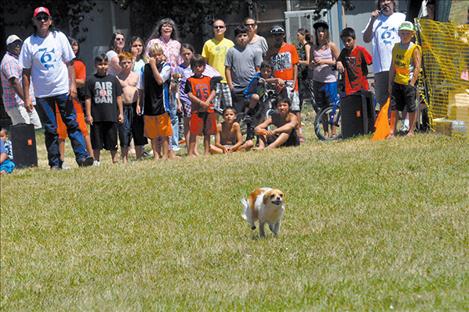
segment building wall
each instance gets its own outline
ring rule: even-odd
[[[95,9],[88,15],[82,26],[87,28],[86,39],[80,46],[80,56],[85,62],[87,66],[87,73],[89,74],[93,73],[94,63],[94,57],[99,54],[108,51],[110,42],[113,32],[119,30],[125,32],[126,41],[127,45],[129,43],[130,27],[130,17],[129,10],[122,10],[111,1],[97,1]]]

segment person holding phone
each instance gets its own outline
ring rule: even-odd
[[[406,18],[405,14],[396,12],[396,4],[395,0],[378,0],[376,9],[371,12],[370,20],[365,28],[362,32],[364,42],[368,43],[372,42],[373,69],[375,82],[375,93],[377,102],[380,107],[383,106],[389,96],[388,88],[389,82],[389,72],[391,64],[392,55],[392,51],[394,44],[400,41],[398,34],[399,27]]]

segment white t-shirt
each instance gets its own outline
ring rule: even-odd
[[[114,57],[118,57],[118,55],[114,50],[110,50],[106,52],[106,55],[108,59],[108,63],[109,65],[107,73],[110,75],[115,76],[119,73],[117,69],[115,68],[114,67],[112,62],[111,61]]]
[[[133,69],[132,71],[140,75],[143,71],[145,64],[144,60],[142,59],[140,59],[140,60],[134,63]]]
[[[64,34],[58,31],[51,31],[47,37],[43,38],[39,36],[33,35],[29,37],[24,41],[19,58],[20,64],[23,68],[31,69],[31,76],[34,88],[34,93],[37,98],[43,98],[69,93],[69,78],[66,64],[74,59],[75,56],[67,38]]]
[[[392,55],[392,50],[395,43],[400,42],[400,39],[398,35],[398,29],[401,23],[405,21],[406,17],[403,13],[396,12],[389,16],[381,14],[378,17],[374,22],[373,27],[372,47],[373,49],[373,71],[375,74],[383,71],[389,71],[391,65]],[[371,21],[371,17],[367,25],[362,32],[363,34]]]

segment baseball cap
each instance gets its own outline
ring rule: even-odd
[[[277,34],[284,34],[285,32],[284,28],[283,27],[279,25],[276,25],[272,27],[270,33],[274,35]]]
[[[16,35],[12,35],[8,36],[8,37],[6,41],[6,44],[7,46],[15,42],[16,41],[23,41]]]
[[[37,7],[34,11],[33,17],[35,17],[40,13],[44,13],[49,16],[51,16],[50,12],[49,11],[46,7]]]
[[[404,23],[403,21],[399,27],[399,31],[404,30],[411,31],[415,31],[414,26],[411,22],[408,21],[404,21]]]
[[[320,21],[316,22],[314,25],[313,23],[313,27],[316,31],[319,27],[323,27],[325,29],[329,29],[329,27],[327,23],[323,21]]]

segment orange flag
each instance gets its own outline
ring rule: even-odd
[[[372,141],[378,141],[386,139],[390,134],[391,131],[388,118],[388,114],[390,103],[390,98],[388,98],[385,104],[381,109],[375,122],[375,131],[372,137]]]

